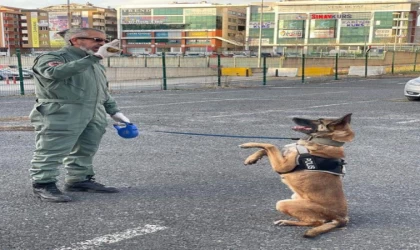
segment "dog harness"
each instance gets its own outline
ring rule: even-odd
[[[280,173],[278,174],[285,174],[290,173],[296,171],[312,171],[323,172],[335,175],[344,176],[345,172],[345,162],[343,159],[333,158],[327,158],[316,156],[310,154],[306,147],[299,145],[295,144],[298,154],[296,158],[296,167],[292,170],[288,172]]]

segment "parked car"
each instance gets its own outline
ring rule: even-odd
[[[409,80],[405,85],[404,90],[404,94],[409,101],[419,101],[420,99],[420,77]]]
[[[30,77],[33,77],[34,73],[31,69],[30,69],[22,69],[22,72],[26,73],[32,76]]]
[[[235,58],[240,57],[249,57],[247,55],[243,54],[236,54],[232,56]]]
[[[182,55],[182,53],[170,52],[166,52],[165,55],[165,57],[181,57]]]
[[[19,73],[19,71],[15,69],[0,69],[0,80],[9,79],[14,79],[12,78],[18,79],[20,78]],[[22,71],[22,74],[23,78],[31,78],[34,76],[24,71]]]
[[[263,52],[261,53],[261,57],[272,57],[272,54],[271,53]]]
[[[183,56],[185,57],[205,57],[205,55],[201,53],[188,53]]]

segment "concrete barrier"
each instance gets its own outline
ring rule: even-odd
[[[385,67],[383,66],[368,66],[367,69],[367,74],[368,76],[377,75],[382,75],[386,73]],[[363,76],[365,76],[365,66],[350,66],[348,75]]]
[[[251,68],[238,68],[234,67],[236,68],[222,68],[221,70],[221,74],[224,76],[252,76],[252,72]]]
[[[334,73],[334,69],[331,67],[307,67],[304,72],[305,76],[324,76],[333,75]],[[303,75],[302,74],[302,70],[300,67],[299,72],[299,76]]]
[[[268,76],[291,77],[296,77],[298,72],[298,68],[268,68],[267,75]]]

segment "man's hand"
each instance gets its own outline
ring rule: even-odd
[[[110,117],[114,120],[114,121],[124,123],[130,123],[130,121],[123,113],[119,112],[116,113]]]
[[[119,41],[120,40],[116,39],[112,41],[106,44],[105,44],[99,48],[98,53],[97,51],[94,55],[99,56],[97,57],[105,58],[113,56],[118,56],[121,54],[121,50],[119,48]]]

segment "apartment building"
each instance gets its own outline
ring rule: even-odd
[[[72,3],[68,5],[64,4],[50,6],[39,9],[48,13],[50,47],[59,47],[63,46],[64,41],[55,34],[59,31],[71,27],[73,28],[78,27],[89,27],[104,31],[110,40],[117,38],[117,18],[116,9],[110,8],[104,8],[95,6],[89,3],[85,4],[76,4]]]
[[[246,17],[246,5],[237,5],[239,6],[212,4],[205,2],[194,4],[184,4],[175,2],[171,4],[159,5],[123,6],[118,9],[118,33],[122,43],[122,47],[125,53],[134,54],[152,54],[164,52],[183,53],[183,54],[194,53],[210,53],[225,50],[243,50],[244,44]]]
[[[10,7],[4,6],[0,6],[0,56],[8,56],[12,55],[12,51],[21,46],[20,39],[20,22],[19,24],[21,14],[19,8]]]
[[[50,6],[39,9],[24,9],[12,7],[0,6],[0,55],[14,55],[18,47],[22,54],[36,54],[55,49],[64,46],[64,42],[62,38],[56,35],[57,32],[70,27],[92,27],[104,31],[110,40],[117,38],[117,16],[116,9],[110,8],[103,8],[88,4],[66,4]]]

